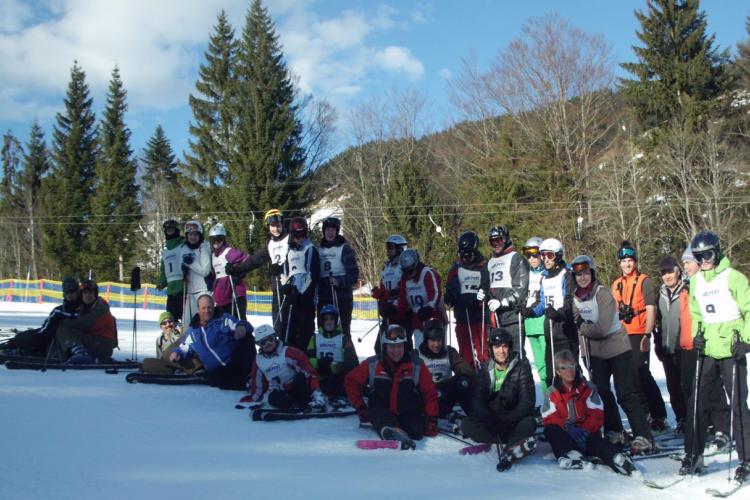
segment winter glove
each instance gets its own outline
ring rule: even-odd
[[[749,352],[750,354],[750,343],[743,342],[737,339],[732,346],[731,351],[734,358],[738,361],[743,361],[746,357]]]
[[[501,303],[499,300],[495,299],[491,299],[488,303],[488,308],[490,312],[494,312],[501,307]]]
[[[288,296],[292,294],[293,290],[296,290],[291,282],[287,282],[287,283],[280,286],[279,289],[279,294],[284,295]]]
[[[699,353],[704,352],[706,344],[705,337],[702,335],[696,335],[693,339],[693,346],[695,350]]]
[[[186,254],[184,254],[182,258],[183,264],[190,265],[194,262],[194,258],[195,258],[194,254],[190,253]]]
[[[546,320],[551,320],[555,322],[562,321],[563,317],[562,313],[550,305],[548,305],[544,312]]]
[[[476,298],[477,301],[484,301],[487,296],[487,295],[481,287],[477,293]]]
[[[229,262],[225,265],[225,274],[230,275],[234,275],[236,272],[235,266],[233,263]]]
[[[576,328],[580,328],[580,326],[586,321],[580,315],[576,315],[578,316],[575,316],[574,320],[576,327]]]
[[[424,435],[430,437],[434,437],[438,435],[438,423],[436,417],[428,417],[426,423],[425,428]]]
[[[190,271],[190,266],[184,263],[181,266],[181,268],[184,274],[188,274]]]
[[[387,296],[387,292],[381,288],[376,286],[372,289],[371,294],[372,298],[376,299],[377,300],[383,300],[387,299],[386,294]]]
[[[360,424],[367,424],[371,422],[368,409],[365,405],[363,405],[356,409],[357,414],[359,418]]]
[[[418,312],[418,316],[420,320],[424,322],[433,317],[434,312],[434,308],[430,306],[423,306]]]
[[[523,306],[519,308],[519,310],[524,318],[530,318],[535,317],[535,313],[533,309],[529,307],[523,307]]]
[[[566,430],[568,434],[575,443],[580,450],[586,450],[586,442],[590,432],[576,425],[568,424]]]

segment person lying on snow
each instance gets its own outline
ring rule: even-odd
[[[108,303],[98,296],[98,284],[89,278],[81,282],[81,296],[82,302],[77,310],[78,316],[74,318],[67,318],[62,320],[57,330],[56,339],[62,353],[68,355],[67,362],[73,364],[87,364],[97,362],[110,362],[113,350],[117,345],[117,331],[115,318],[111,313]]]
[[[409,439],[420,440],[424,436],[436,436],[438,432],[437,422],[439,409],[437,392],[430,372],[415,351],[406,351],[407,334],[404,328],[399,325],[391,325],[382,340],[383,348],[380,356],[373,356],[364,361],[347,375],[344,382],[346,392],[352,405],[357,411],[361,423],[372,422],[375,429],[383,439],[395,439],[403,441]],[[366,395],[368,400],[366,405],[363,399]]]
[[[172,349],[169,355],[169,361],[178,365],[195,366],[194,358],[198,359],[205,370],[207,379],[210,385],[224,389],[237,390],[245,390],[247,377],[255,357],[255,350],[251,344],[253,329],[250,323],[237,319],[230,315],[217,313],[213,297],[210,292],[204,292],[197,299],[198,313],[193,316],[184,341]]]
[[[469,413],[471,398],[471,387],[474,376],[474,371],[470,364],[465,361],[454,347],[445,344],[445,327],[441,320],[431,319],[425,323],[425,338],[418,348],[419,357],[429,370],[438,392],[440,417],[445,418],[451,411],[456,403],[460,404],[465,413]]]
[[[311,365],[317,372],[319,376],[321,389],[328,398],[336,399],[345,398],[344,379],[349,372],[359,364],[356,352],[352,344],[350,336],[344,334],[343,328],[339,318],[339,312],[334,304],[326,304],[320,308],[319,325],[318,332],[311,338],[307,348],[307,354]]]
[[[555,354],[555,376],[543,409],[544,433],[551,446],[561,468],[566,469],[582,469],[584,455],[599,458],[619,474],[630,475],[636,468],[630,458],[621,452],[618,446],[603,438],[602,429],[604,422],[604,407],[595,386],[581,376],[574,356],[570,351],[566,350]]]
[[[508,470],[513,463],[534,451],[536,444],[534,433],[536,427],[533,414],[535,399],[534,381],[528,360],[520,357],[518,352],[513,352],[513,335],[503,328],[494,328],[490,333],[491,359],[482,365],[482,369],[475,378],[472,398],[470,415],[462,420],[462,430],[464,435],[477,442],[484,443],[497,443],[499,448],[499,456],[498,471]]]
[[[54,307],[40,328],[29,329],[18,333],[13,337],[0,344],[0,351],[9,354],[37,356],[42,357],[46,355],[52,341],[55,337],[58,327],[63,318],[77,318],[77,310],[81,304],[81,293],[78,280],[74,278],[69,277],[64,279],[62,283],[63,303]]]
[[[242,403],[263,403],[279,409],[304,408],[308,407],[317,411],[325,410],[327,403],[326,396],[321,392],[318,375],[303,352],[295,347],[284,345],[271,325],[260,325],[255,332],[256,343],[258,347],[258,353],[251,372],[249,394],[242,398]]]

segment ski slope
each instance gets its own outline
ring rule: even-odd
[[[662,491],[646,488],[638,479],[618,476],[605,467],[579,471],[560,471],[546,443],[541,443],[535,454],[505,473],[497,473],[495,453],[463,457],[457,453],[462,444],[443,436],[422,440],[416,452],[388,450],[365,451],[354,448],[354,440],[373,437],[372,431],[358,429],[357,417],[301,422],[251,422],[248,411],[233,408],[242,394],[205,387],[169,387],[126,384],[124,374],[110,375],[99,372],[39,372],[1,369],[0,374],[0,420],[3,424],[3,460],[0,499],[116,499],[167,498],[194,499],[275,498],[333,499],[344,498],[538,498],[571,499],[598,498],[711,498],[703,493],[706,487],[726,488],[726,455],[706,459],[714,472]],[[0,327],[40,325],[52,305],[0,303]],[[138,310],[138,356],[153,356],[155,340],[159,333],[155,312]],[[679,463],[666,458],[638,462],[638,467],[648,478],[668,478],[677,471]],[[120,359],[130,355],[133,309],[114,309],[120,330]],[[373,333],[357,346],[360,357],[372,354]],[[355,340],[375,323],[356,320],[352,326]],[[655,362],[654,373],[668,401],[660,363]],[[250,318],[254,326],[268,320]],[[734,498],[744,498],[748,490],[737,493]]]

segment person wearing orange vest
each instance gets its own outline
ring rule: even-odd
[[[633,354],[634,372],[637,386],[645,412],[650,415],[650,424],[653,431],[662,431],[666,429],[666,408],[660,391],[650,371],[649,365],[650,355],[650,340],[655,325],[657,296],[649,277],[638,270],[637,255],[635,248],[627,241],[623,241],[617,255],[622,275],[612,283],[612,292],[618,308],[619,317],[628,334]]]

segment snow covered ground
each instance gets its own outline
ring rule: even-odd
[[[356,417],[304,422],[251,422],[247,411],[233,409],[241,393],[202,387],[165,387],[126,384],[124,374],[110,375],[98,372],[39,372],[0,369],[0,420],[3,424],[0,499],[203,498],[303,498],[307,499],[368,498],[549,498],[669,498],[704,497],[705,487],[726,487],[726,456],[708,459],[712,472],[663,491],[646,488],[637,479],[618,476],[605,467],[580,471],[560,471],[547,445],[542,443],[535,454],[506,473],[497,473],[495,453],[462,457],[456,451],[463,445],[446,437],[429,438],[418,444],[417,452],[357,450],[352,443],[357,439],[374,437],[370,431],[359,429]],[[0,328],[38,326],[52,306],[0,302]],[[138,310],[138,356],[152,356],[158,331],[157,312]],[[120,333],[119,359],[130,355],[133,309],[115,309]],[[651,478],[668,477],[676,472],[679,463],[666,458],[637,462],[642,473]],[[361,357],[372,354],[373,333],[357,346]],[[358,321],[352,326],[355,339],[369,330],[374,322]],[[660,364],[655,362],[654,373],[668,400]],[[269,321],[264,318],[250,318],[254,326]]]

